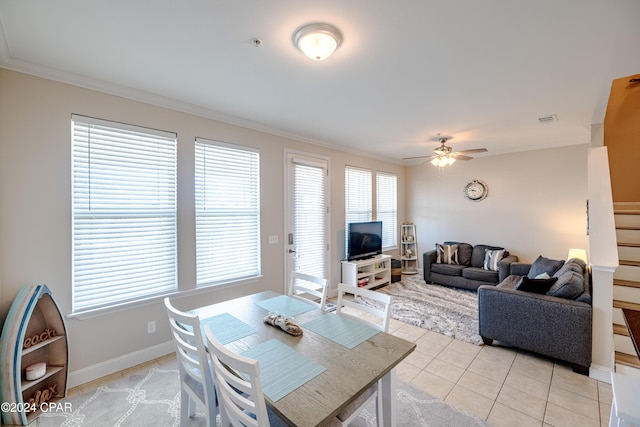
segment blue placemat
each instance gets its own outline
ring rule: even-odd
[[[260,367],[260,374],[264,392],[272,401],[277,401],[316,376],[324,372],[326,368],[311,360],[287,345],[274,338],[246,351],[242,355],[259,361]]]
[[[283,314],[289,317],[292,317],[312,310],[318,308],[318,306],[312,303],[304,302],[286,295],[281,295],[276,297],[270,298],[256,302],[255,304],[268,311]]]
[[[380,332],[380,331],[361,322],[336,314],[326,314],[303,324],[302,327],[318,334],[350,349],[355,347]]]
[[[218,315],[204,319],[201,319],[201,328],[204,340],[206,345],[205,325],[209,325],[214,337],[223,345],[245,337],[257,332],[253,327],[245,323],[228,313],[223,313]]]

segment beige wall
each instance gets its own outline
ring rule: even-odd
[[[416,223],[420,253],[434,248],[435,243],[441,243],[446,240],[503,246],[523,262],[531,262],[539,255],[557,259],[565,259],[569,248],[587,248],[586,223],[587,173],[587,159],[588,145],[575,145],[566,147],[476,158],[466,162],[459,161],[450,167],[440,170],[432,165],[414,166],[407,169],[407,190],[408,216]],[[489,187],[488,198],[474,203],[463,196],[463,187],[473,179],[483,180]]]
[[[216,290],[179,300],[180,307],[187,308],[214,302],[228,297],[266,289],[282,290],[284,278],[284,149],[298,150],[322,155],[330,158],[331,242],[331,282],[333,286],[340,280],[340,260],[344,254],[344,165],[350,165],[398,173],[399,221],[412,220],[417,224],[419,253],[429,250],[437,242],[451,240],[502,245],[525,261],[532,261],[538,254],[563,259],[570,247],[586,247],[587,145],[478,158],[441,170],[429,165],[404,168],[398,165],[264,133],[122,98],[0,69],[0,321],[4,319],[11,303],[21,286],[45,283],[50,287],[63,312],[71,311],[71,150],[70,115],[74,113],[178,132],[179,282],[181,290],[193,289],[195,281],[195,251],[193,193],[193,141],[195,136],[260,147],[262,167],[262,255],[263,279],[243,286]],[[156,303],[87,320],[67,319],[71,349],[71,371],[81,371],[168,342],[170,338],[162,304]],[[470,202],[463,197],[462,189],[471,179],[483,179],[489,186],[489,197],[481,202]],[[148,336],[145,324],[150,320],[157,320],[158,333]],[[279,235],[280,245],[267,245],[269,235]]]
[[[181,291],[195,288],[195,250],[193,192],[194,160],[193,143],[195,136],[258,147],[261,154],[261,177],[262,280],[241,286],[215,290],[179,300],[179,305],[184,309],[218,301],[233,296],[269,289],[282,291],[284,284],[284,149],[292,149],[324,155],[330,159],[331,235],[331,284],[335,287],[340,278],[340,262],[344,249],[344,168],[346,164],[397,173],[399,190],[404,188],[404,167],[256,131],[139,102],[6,70],[0,69],[0,294],[0,319],[4,320],[11,303],[21,286],[45,283],[50,287],[63,313],[71,312],[71,113],[178,132],[178,224],[179,284]],[[70,371],[84,370],[170,341],[166,315],[160,300],[151,304],[85,320],[67,319],[71,350]],[[157,320],[157,333],[148,335],[145,326],[149,320]],[[405,196],[400,190],[400,222],[405,216]],[[279,245],[267,245],[269,235],[279,235]]]

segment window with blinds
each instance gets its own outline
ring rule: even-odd
[[[364,222],[372,220],[372,175],[370,170],[347,166],[345,169],[345,253],[348,252],[346,246],[348,243],[348,224],[354,222]]]
[[[256,149],[197,138],[195,144],[196,261],[198,286],[212,285],[254,277],[260,275],[260,222],[259,153]]]
[[[382,242],[383,250],[393,249],[397,247],[397,176],[391,173],[377,172],[376,177],[376,196],[377,200],[376,217],[377,221],[382,221],[383,225],[382,233],[383,231]]]
[[[73,266],[73,312],[78,313],[146,298],[177,290],[177,282],[176,134],[81,116],[72,115],[72,132],[73,156],[72,160]]]

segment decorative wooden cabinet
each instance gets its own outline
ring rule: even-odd
[[[401,225],[401,256],[402,274],[418,274],[418,263],[417,242],[416,229],[414,224],[410,223],[406,223]]]
[[[38,285],[21,289],[11,307],[2,330],[0,349],[1,382],[0,391],[0,400],[3,404],[2,419],[4,424],[28,425],[41,413],[41,408],[48,408],[66,396],[68,371],[68,342],[65,322],[52,296],[51,292],[46,285]],[[31,372],[29,377],[38,376],[34,379],[27,380],[26,368],[43,363],[47,365],[43,375]]]

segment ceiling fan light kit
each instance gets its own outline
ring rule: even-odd
[[[332,55],[335,50],[339,47],[342,41],[342,36],[339,30],[331,25],[324,23],[311,23],[301,27],[293,34],[293,43],[298,49],[311,59],[318,61],[323,60]]]
[[[440,156],[433,158],[430,162],[435,166],[439,167],[443,167],[448,165],[452,165],[456,160],[453,156],[445,155],[440,155]]]
[[[466,154],[472,154],[484,152],[488,152],[486,148],[471,149],[454,152],[450,146],[445,146],[446,142],[452,137],[442,137],[438,136],[438,140],[442,145],[434,150],[435,155],[429,156],[421,156],[404,158],[404,160],[409,160],[421,158],[426,158],[425,163],[429,162],[433,165],[440,168],[452,165],[457,160],[469,160],[474,159]]]

